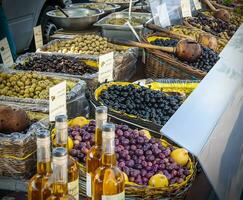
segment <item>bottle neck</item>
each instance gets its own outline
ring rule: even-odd
[[[115,137],[106,137],[108,138],[103,138],[102,151],[102,164],[107,166],[116,165],[115,147],[114,138]]]
[[[101,149],[102,147],[102,132],[101,128],[96,128],[95,135],[95,142],[96,146],[100,147]]]
[[[50,143],[50,137],[46,137],[48,138],[37,138],[37,173],[41,175],[45,175],[51,173],[51,166]]]
[[[105,166],[115,166],[117,162],[116,160],[116,156],[115,153],[113,154],[103,154],[102,157],[102,165]]]
[[[52,186],[53,192],[54,195],[61,196],[59,195],[63,196],[68,194],[68,175],[67,166],[68,168],[67,161],[67,154],[66,156],[60,157],[54,157],[53,160],[53,172],[52,176],[53,182]]]
[[[56,146],[58,147],[62,147],[67,149],[68,147],[67,139],[68,137],[68,132],[67,127],[61,128],[63,127],[57,127],[56,130]]]

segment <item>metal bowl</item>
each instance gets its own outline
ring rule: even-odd
[[[99,10],[99,9],[79,8],[68,8],[63,10],[70,16],[68,17],[66,17],[62,12],[58,10],[54,10],[47,12],[47,16],[50,17],[53,22],[58,26],[64,28],[62,29],[71,30],[81,30],[85,29],[89,27],[98,20],[100,15],[104,14],[104,11]]]
[[[98,7],[96,8],[95,9],[103,10],[104,12],[104,14],[109,14],[114,12],[118,10],[121,6],[117,4],[101,2],[99,3],[80,3],[70,4],[69,7],[82,8],[89,8],[94,9],[94,7]]]

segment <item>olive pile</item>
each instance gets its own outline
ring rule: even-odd
[[[198,40],[200,36],[200,34],[204,33],[206,32],[204,32],[200,29],[194,28],[178,25],[176,26],[172,26],[170,29],[170,30],[172,33],[176,33],[192,37],[193,39]],[[218,46],[217,48],[217,52],[221,52],[227,43],[229,41],[220,37],[218,38],[217,39]]]
[[[96,72],[95,70],[91,68],[78,58],[65,58],[62,56],[57,56],[53,55],[49,56],[43,56],[35,55],[30,57],[27,61],[22,64],[20,63],[15,66],[15,69],[20,70],[29,70],[47,72],[68,73],[66,74],[81,75],[87,73],[91,74]]]
[[[243,17],[240,15],[236,13],[231,11],[230,14],[230,24],[235,25],[237,27],[239,27],[243,22]],[[205,14],[211,16],[213,16],[213,12],[208,11],[204,11],[206,12],[202,12]]]
[[[179,107],[182,103],[182,98],[177,95],[173,96],[169,96],[162,92],[144,87],[139,87],[137,88],[131,84],[126,86],[115,85],[108,87],[108,89],[101,92],[99,99],[103,104],[118,111],[137,116],[141,118],[149,120],[155,123],[160,125],[164,125],[175,112]]]
[[[192,25],[203,30],[207,32],[209,32],[214,35],[219,36],[226,39],[230,39],[231,35],[232,37],[233,35],[237,29],[238,28],[234,25],[232,25],[221,20],[213,17],[209,17],[201,13],[197,13],[195,17],[191,18],[188,18],[188,22]]]
[[[218,54],[214,52],[214,51],[209,48],[205,47],[202,46],[202,53],[200,57],[195,61],[191,62],[183,61],[182,62],[199,69],[206,72],[209,72],[210,70],[216,63],[219,59],[219,58]],[[177,45],[178,41],[179,40],[171,39],[165,39],[167,40],[160,39],[156,39],[156,40],[152,42],[152,44],[162,46],[172,46],[172,47]]]
[[[143,131],[133,130],[125,125],[116,125],[115,136],[115,148],[116,156],[118,163],[118,167],[127,175],[130,182],[134,182],[141,185],[148,185],[149,179],[154,175],[159,173],[163,173],[169,181],[169,185],[176,183],[180,183],[184,181],[187,176],[191,174],[187,166],[182,166],[176,163],[171,157],[171,153],[175,148],[172,146],[165,147],[159,139],[153,138],[149,138],[145,135]],[[95,121],[92,120],[86,125],[82,127],[76,126],[68,128],[68,133],[74,142],[74,146],[70,153],[76,160],[85,165],[86,154],[95,143]]]
[[[52,52],[67,53],[88,54],[93,55],[97,55],[104,54],[110,52],[114,50],[112,43],[108,43],[107,38],[102,37],[97,35],[82,35],[70,40],[62,40],[58,42],[53,43],[49,45],[42,50]]]
[[[30,73],[20,73],[12,74],[0,73],[0,95],[5,96],[24,98],[44,99],[48,99],[49,97],[49,88],[61,82],[61,80],[58,80],[50,78],[46,76],[42,76],[32,72],[28,72]],[[70,86],[67,86],[67,89],[70,90]]]

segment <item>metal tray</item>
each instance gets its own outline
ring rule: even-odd
[[[142,13],[151,13],[151,10],[149,6],[145,5],[143,6],[133,6],[132,8],[132,12],[136,12],[135,13],[137,12]],[[129,12],[129,8],[124,9],[126,10],[122,10],[122,12]],[[140,11],[135,11],[137,10],[142,10]]]
[[[103,36],[109,38],[113,39],[115,38],[124,39],[137,40],[137,39],[132,32],[128,25],[117,25],[107,24],[106,21],[111,18],[128,18],[128,12],[116,12],[118,13],[113,13],[95,23],[94,26],[96,26],[101,27],[102,33]],[[144,23],[149,23],[152,19],[152,15],[148,13],[132,13],[132,17],[143,18],[143,17],[146,19],[143,24],[137,26],[133,26],[133,27],[139,36],[142,36],[143,32],[143,28],[145,32],[146,30],[143,26]]]
[[[127,2],[122,2],[122,0],[112,0],[114,1],[108,0],[109,1],[101,0],[90,0],[90,2],[94,2],[99,3],[103,2],[108,3],[113,3],[121,6],[122,9],[128,8],[129,6],[129,1]],[[138,2],[140,1],[138,0],[133,0],[132,3],[132,5],[134,5]]]

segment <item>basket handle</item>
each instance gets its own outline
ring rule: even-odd
[[[185,39],[196,40],[192,37],[177,33],[172,33],[168,30],[164,29],[159,26],[154,24],[148,23],[149,24],[144,24],[144,28],[145,27],[151,30],[161,32],[167,34],[169,36],[173,35],[177,37],[178,39],[178,36],[181,40],[182,38]]]
[[[203,0],[205,4],[207,4],[208,7],[214,12],[218,11],[217,10],[213,4],[208,0]]]
[[[164,51],[170,53],[175,53],[176,49],[177,48],[171,47],[165,47],[153,45],[145,43],[132,41],[128,40],[120,39],[111,39],[110,42],[113,43],[121,45],[130,46],[141,48],[155,49],[158,50]]]

